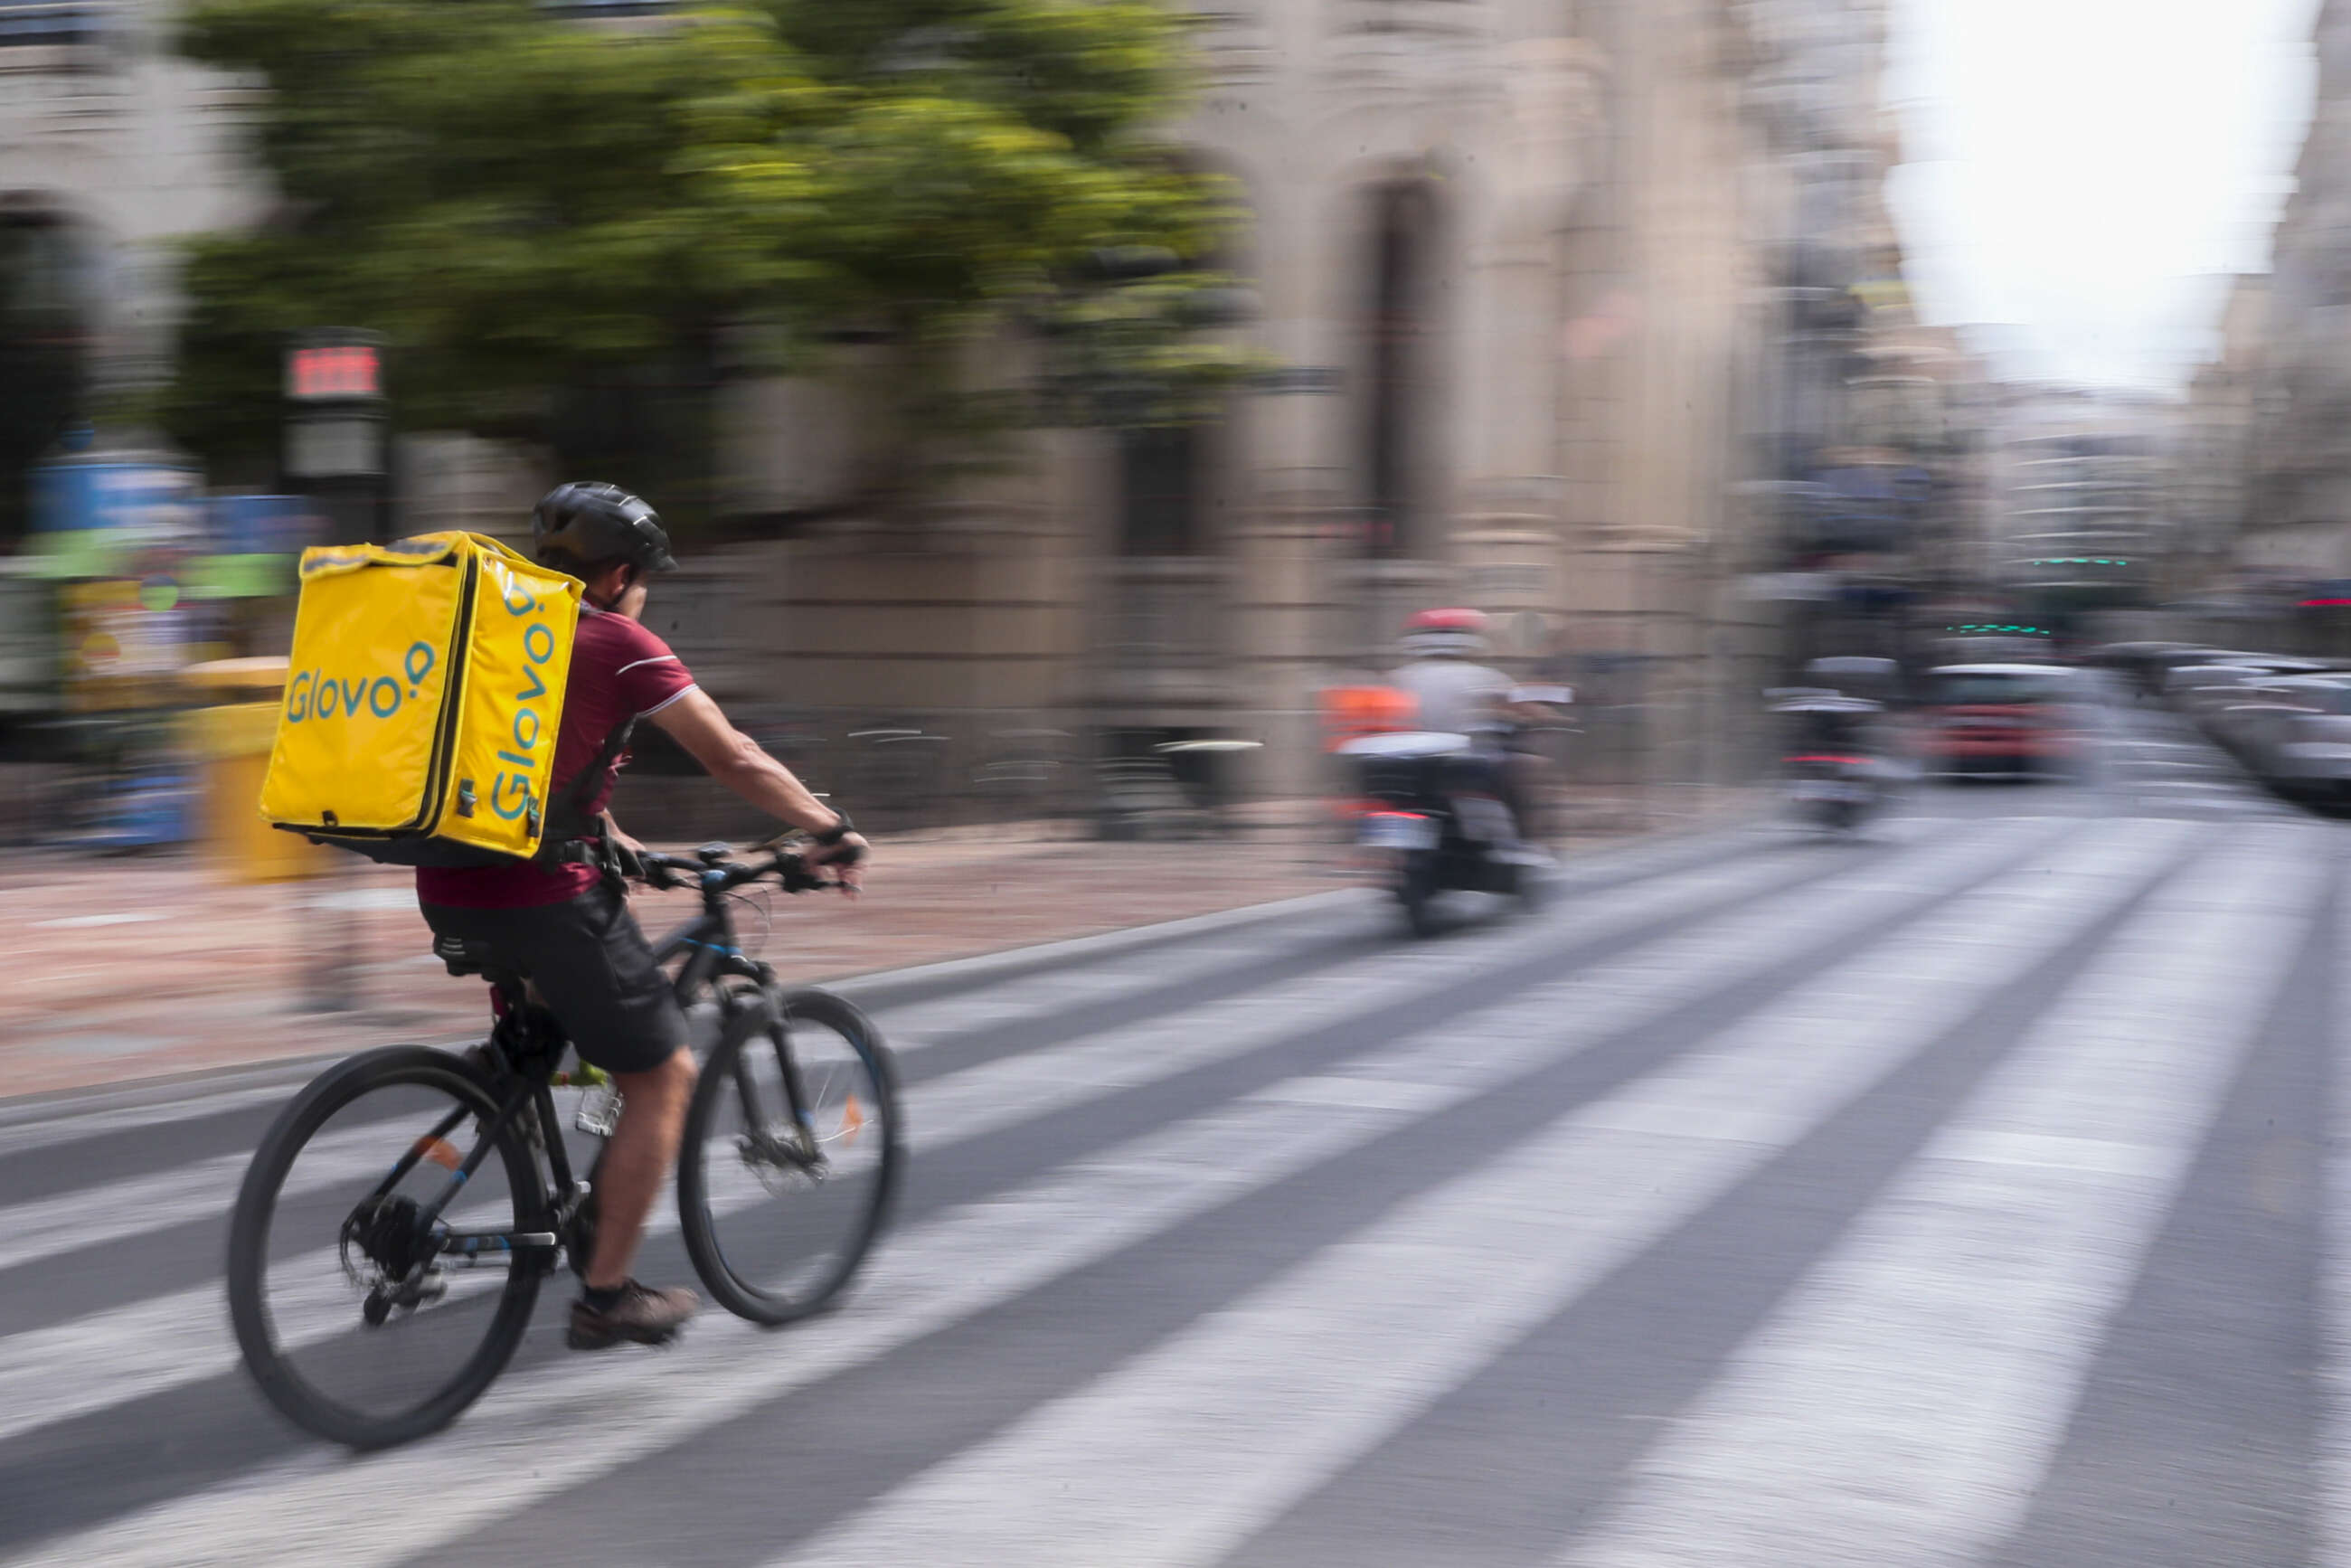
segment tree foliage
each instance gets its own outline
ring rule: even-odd
[[[1182,25],[1154,0],[787,0],[585,22],[528,0],[198,0],[180,46],[189,56],[266,82],[255,142],[281,201],[266,225],[196,242],[184,277],[192,306],[168,417],[198,449],[259,448],[276,440],[277,358],[287,330],[331,323],[388,332],[402,423],[542,436],[562,391],[646,362],[708,362],[723,336],[742,371],[806,367],[844,334],[890,344],[908,432],[1098,413],[1100,400],[1008,398],[1005,387],[974,387],[962,420],[942,413],[940,382],[1012,322],[1039,328],[1057,391],[1095,375],[1124,386],[1118,419],[1190,418],[1245,366],[1241,355],[1203,340],[1196,298],[1218,280],[1190,270],[1236,219],[1221,186],[1171,164],[1147,139],[1178,105]],[[1141,283],[1107,277],[1093,258],[1144,252],[1186,264]]]

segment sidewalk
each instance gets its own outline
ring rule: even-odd
[[[431,952],[408,873],[352,859],[332,882],[242,887],[220,881],[194,856],[45,861],[36,855],[0,870],[0,1098],[347,1051],[399,1040],[449,1041],[480,1030],[488,1017],[483,982],[449,977]],[[1186,842],[1116,843],[1044,836],[1039,824],[915,836],[882,842],[862,899],[773,894],[769,933],[747,911],[739,927],[747,946],[795,983],[818,981],[1045,943],[1330,890],[1353,882],[1345,853],[1318,810],[1262,810],[1235,836]],[[1565,851],[1621,837],[1643,825],[1682,826],[1737,810],[1741,791],[1715,789],[1641,811],[1594,796],[1564,812]],[[640,920],[656,933],[692,910],[692,893],[645,894],[637,899]],[[349,1010],[318,1011],[319,998],[347,972],[356,1005]]]

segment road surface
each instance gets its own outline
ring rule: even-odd
[[[235,1366],[219,1294],[224,1210],[246,1154],[290,1084],[283,1075],[0,1111],[0,1559],[55,1564],[696,1564],[711,1568],[1568,1565],[2250,1565],[2351,1562],[2351,1112],[2343,1085],[2346,831],[2270,801],[2170,720],[2118,713],[2084,779],[2043,787],[1921,789],[1858,842],[1824,842],[1768,820],[1582,859],[1532,916],[1464,906],[1458,929],[1414,946],[1371,895],[903,998],[876,1014],[903,1053],[914,1166],[894,1230],[839,1312],[778,1333],[706,1315],[675,1349],[568,1354],[554,1288],[515,1366],[455,1428],[414,1448],[358,1459],[303,1439],[267,1411]],[[673,1226],[653,1240],[641,1274],[687,1278]]]

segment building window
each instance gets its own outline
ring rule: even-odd
[[[72,47],[103,43],[110,21],[104,7],[92,0],[0,0],[0,47]]]
[[[58,439],[83,417],[98,301],[91,291],[101,274],[100,258],[88,235],[62,216],[41,207],[0,207],[0,549],[25,528],[27,475]]]
[[[1132,557],[1188,556],[1202,552],[1200,462],[1201,437],[1196,426],[1145,427],[1126,432],[1121,441],[1122,555]]]
[[[1374,193],[1370,239],[1364,439],[1364,549],[1374,558],[1412,555],[1420,544],[1427,484],[1420,455],[1426,450],[1432,410],[1426,394],[1428,319],[1435,223],[1434,202],[1426,183],[1416,182],[1384,186]]]

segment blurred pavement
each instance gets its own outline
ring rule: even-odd
[[[0,1099],[255,1062],[337,1053],[396,1040],[451,1040],[486,1027],[487,993],[480,980],[451,978],[431,954],[408,873],[347,857],[332,883],[228,886],[190,859],[63,859],[29,855],[0,870],[0,927],[11,933],[0,965]],[[1343,854],[1321,808],[1264,807],[1238,810],[1233,833],[1186,841],[1116,843],[1077,838],[1078,825],[1019,823],[883,840],[864,898],[767,896],[774,929],[763,945],[758,918],[746,918],[740,934],[789,981],[820,981],[1044,943],[1330,890],[1348,880]],[[1569,848],[1751,806],[1750,791],[1673,789],[1646,797],[1583,789],[1561,812]],[[654,934],[691,910],[693,894],[639,893],[640,920]],[[356,1007],[322,1012],[314,1004],[345,986]]]

